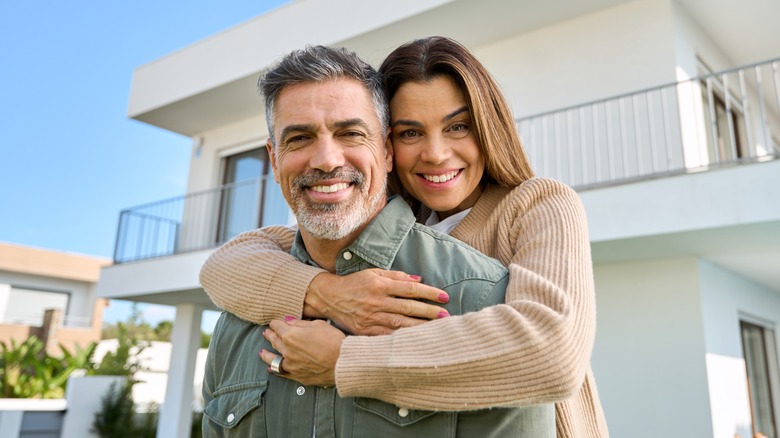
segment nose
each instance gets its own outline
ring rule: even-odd
[[[424,162],[432,164],[441,164],[451,155],[451,149],[446,139],[439,135],[430,135],[422,145],[421,158]]]
[[[345,165],[344,146],[332,138],[319,138],[315,146],[313,154],[310,160],[310,167],[321,170],[325,172],[330,172]]]

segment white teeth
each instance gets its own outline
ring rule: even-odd
[[[442,183],[450,180],[456,176],[458,171],[453,171],[440,175],[429,175],[423,174],[423,176],[427,181],[437,183]]]
[[[340,183],[336,184],[327,186],[323,185],[316,186],[312,186],[311,189],[316,192],[327,193],[333,193],[342,190],[346,189],[349,185],[346,183]]]

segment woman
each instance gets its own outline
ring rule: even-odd
[[[595,332],[595,305],[590,254],[584,210],[575,192],[559,182],[534,177],[518,136],[509,107],[491,76],[466,48],[448,38],[432,37],[403,45],[391,53],[380,68],[390,102],[394,171],[392,189],[410,202],[420,218],[498,260],[511,272],[505,303],[462,316],[455,316],[380,336],[351,336],[344,339],[329,331],[308,332],[299,327],[306,321],[272,321],[268,340],[305,352],[312,361],[330,372],[341,396],[372,397],[402,406],[433,410],[464,410],[555,402],[558,437],[608,436],[589,363]],[[376,295],[389,294],[387,287],[408,290],[405,273],[362,272],[341,278],[301,264],[282,252],[289,249],[295,231],[278,226],[242,234],[215,252],[203,268],[200,280],[216,304],[241,317],[261,324],[284,315],[325,317],[350,328],[369,318],[349,314],[376,307],[353,291],[380,290]],[[431,307],[410,306],[405,315],[430,318]],[[382,281],[371,282],[382,274],[397,281],[390,286]],[[265,350],[260,357],[270,365],[275,355]],[[415,358],[413,367],[398,358]],[[371,323],[363,323],[364,332],[369,332]],[[292,367],[292,359],[285,355],[285,362]],[[429,349],[444,344],[449,348]]]

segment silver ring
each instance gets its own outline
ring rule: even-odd
[[[280,355],[276,355],[272,360],[270,364],[270,369],[271,373],[275,375],[279,375],[282,374],[281,365],[282,365],[283,357]]]

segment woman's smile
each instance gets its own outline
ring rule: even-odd
[[[485,165],[478,142],[471,128],[472,120],[464,94],[449,76],[437,76],[429,81],[421,82],[408,82],[400,86],[390,102],[392,120],[391,124],[395,169],[405,189],[415,198],[438,213],[440,219],[472,207],[481,193],[481,183]]]

